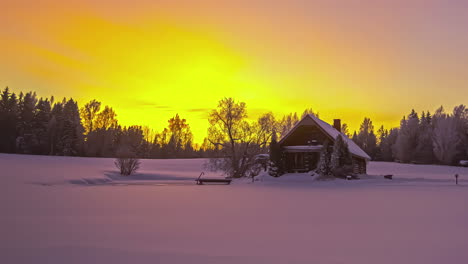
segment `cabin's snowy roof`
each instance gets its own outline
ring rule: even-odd
[[[298,127],[302,120],[306,118],[310,118],[326,133],[335,140],[338,136],[339,135],[341,135],[343,139],[347,142],[349,150],[353,155],[361,157],[368,160],[371,160],[370,156],[357,145],[353,140],[349,138],[345,135],[337,130],[332,126],[314,115],[310,114],[308,114],[291,129],[280,141],[281,142],[286,138]]]

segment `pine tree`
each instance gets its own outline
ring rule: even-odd
[[[368,118],[364,118],[364,119],[360,127],[359,133],[357,134],[356,138],[355,143],[363,149],[367,154],[373,158],[375,157],[375,152],[377,148],[377,139],[374,133],[374,127],[372,121]],[[354,140],[354,135],[353,137],[353,142]]]
[[[423,112],[421,116],[418,132],[418,136],[417,141],[414,157],[417,162],[427,164],[433,163],[434,160],[432,134],[432,130],[431,117],[429,112],[425,113]]]
[[[281,156],[281,152],[279,144],[277,143],[276,134],[277,133],[273,133],[273,134],[270,145],[270,159],[268,172],[269,174],[270,175],[274,177],[278,177],[283,174],[282,163]]]
[[[404,116],[400,124],[400,129],[398,135],[397,141],[395,147],[395,155],[399,161],[406,163],[410,162],[414,162],[417,160],[416,149],[418,144],[420,131],[420,121],[417,113],[413,109],[411,113],[409,114],[407,120]]]
[[[349,132],[349,129],[347,124],[345,123],[343,123],[341,127],[341,131],[346,137],[350,138],[351,136]]]
[[[32,131],[33,137],[32,152],[35,154],[47,154],[48,152],[49,141],[48,130],[50,118],[51,110],[51,106],[49,100],[40,98],[36,106],[32,123]]]
[[[18,132],[18,137],[16,140],[16,148],[18,153],[32,153],[33,143],[33,133],[32,128],[36,105],[37,101],[36,97],[36,93],[29,92],[24,95],[20,94],[19,109]]]
[[[396,142],[394,146],[394,155],[399,162],[403,162],[406,163],[410,161],[411,159],[411,151],[409,148],[409,141],[407,124],[407,120],[405,116],[404,116],[400,123],[400,127],[398,135]]]
[[[394,156],[392,150],[395,144],[398,134],[398,129],[394,128],[389,131],[382,126],[381,125],[381,129],[379,129],[379,146],[380,160],[385,161],[394,161]]]
[[[16,140],[16,131],[18,119],[18,103],[16,95],[14,93],[10,93],[7,86],[2,93],[0,99],[0,152],[13,153],[15,152]]]
[[[63,132],[61,140],[63,144],[62,154],[68,156],[73,156],[82,154],[83,140],[83,128],[81,124],[80,116],[78,106],[76,102],[72,99],[70,99],[64,104],[63,111],[64,123],[63,128]]]

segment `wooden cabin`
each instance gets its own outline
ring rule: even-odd
[[[307,115],[299,121],[278,143],[281,149],[283,159],[283,165],[287,172],[305,172],[316,169],[324,142],[327,141],[332,148],[335,139],[336,139],[340,134],[348,145],[352,158],[353,173],[365,174],[367,163],[371,158],[357,145],[354,142],[341,132],[341,119],[335,119],[333,127],[327,123],[313,115]]]

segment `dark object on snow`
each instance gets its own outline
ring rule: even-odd
[[[358,174],[350,173],[352,174],[350,174],[347,176],[347,180],[349,176],[350,178],[348,179],[353,180],[359,180],[360,179],[358,175]]]
[[[196,184],[199,185],[203,185],[205,183],[217,183],[230,184],[232,180],[231,179],[227,179],[211,178],[206,178],[202,179],[201,176],[204,175],[204,172],[201,172],[200,176],[196,179]]]
[[[347,175],[346,178],[347,180],[351,180],[352,178],[352,176],[351,175]]]
[[[457,174],[455,174],[456,184],[457,186],[458,184],[458,179],[459,175]]]
[[[385,180],[386,179],[388,179],[392,180],[393,176],[394,175],[384,175]]]

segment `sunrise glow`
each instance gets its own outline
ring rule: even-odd
[[[447,4],[432,4],[424,10],[410,7],[403,1],[389,1],[379,4],[369,1],[360,5],[337,6],[316,1],[286,1],[282,4],[260,1],[254,4],[249,1],[234,1],[230,3],[218,1],[89,1],[16,1],[0,2],[2,25],[0,29],[0,87],[8,86],[14,91],[36,91],[39,96],[73,97],[82,104],[94,98],[114,108],[122,125],[148,125],[158,130],[167,125],[166,121],[177,113],[187,119],[198,143],[206,135],[207,114],[223,96],[232,96],[247,103],[250,117],[254,118],[263,112],[272,111],[279,115],[311,107],[319,111],[322,119],[340,118],[354,130],[366,115],[377,125],[396,126],[403,115],[415,107],[418,111],[431,110],[442,104],[450,107],[468,101],[467,57],[468,35],[463,9]],[[431,21],[427,21],[429,12]]]

